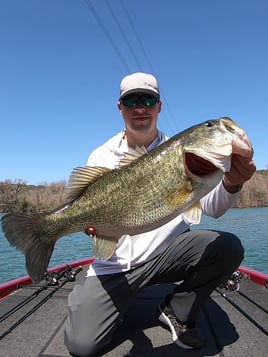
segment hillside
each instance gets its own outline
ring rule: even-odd
[[[242,191],[235,207],[268,207],[268,170],[258,170],[249,181],[244,184]]]
[[[65,203],[67,198],[67,187],[66,182],[62,181],[54,183],[40,185],[38,186],[28,185],[22,180],[19,179],[14,181],[8,180],[0,183],[0,212],[20,211],[21,212],[40,212],[49,211]],[[268,170],[258,170],[253,176],[244,186],[235,207],[268,207]]]

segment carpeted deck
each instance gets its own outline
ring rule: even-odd
[[[130,308],[109,349],[103,356],[108,357],[121,357],[125,356],[146,357],[156,356],[177,357],[204,357],[208,356],[231,357],[266,357],[268,348],[268,290],[263,286],[258,285],[244,278],[241,283],[239,292],[225,291],[215,291],[200,314],[198,324],[205,337],[206,343],[202,349],[185,351],[174,344],[171,339],[170,333],[160,323],[158,319],[158,305],[168,291],[172,290],[172,285],[164,285],[147,288],[139,295],[135,302]],[[64,357],[69,356],[63,341],[63,334],[67,308],[67,297],[72,288],[74,283],[69,282],[55,292],[56,287],[51,287],[43,290],[29,302],[8,318],[1,319],[5,313],[34,293],[37,287],[25,287],[0,301],[0,353],[0,357]],[[78,281],[83,279],[84,270],[76,276]],[[222,296],[222,292],[226,293],[226,297]]]

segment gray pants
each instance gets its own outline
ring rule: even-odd
[[[65,343],[70,352],[75,356],[95,356],[109,344],[116,329],[120,324],[127,309],[140,290],[148,285],[184,281],[176,287],[172,295],[166,298],[166,302],[170,303],[178,319],[190,325],[195,323],[197,315],[201,308],[212,292],[219,284],[227,280],[240,264],[243,258],[243,250],[240,240],[233,234],[222,232],[200,230],[198,231],[188,231],[182,234],[170,245],[168,249],[154,259],[134,269],[124,273],[112,274],[86,278],[83,285],[76,285],[69,297],[69,309],[65,333]]]

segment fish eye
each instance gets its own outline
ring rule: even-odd
[[[208,121],[203,124],[207,127],[212,127],[213,125],[214,124],[210,121]]]

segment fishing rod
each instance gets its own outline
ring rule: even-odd
[[[254,305],[265,313],[268,314],[268,310],[256,302],[252,299],[248,297],[248,296],[243,293],[239,291],[238,292],[238,293]]]
[[[37,290],[36,290],[30,295],[14,307],[12,308],[3,315],[0,318],[0,323],[8,318],[27,304],[34,299],[39,296],[40,293],[45,290],[52,286],[54,286],[58,284],[59,280],[64,274],[68,273],[72,269],[68,266],[63,269],[53,273],[48,273],[47,271],[44,275],[44,280],[48,281],[46,285],[39,286]],[[19,285],[18,287],[24,287]]]
[[[40,293],[48,288],[48,286],[41,286],[32,294],[26,298],[18,304],[13,308],[8,311],[3,315],[0,318],[0,323],[8,318],[13,314],[16,312],[39,295]]]
[[[246,296],[246,295],[239,291],[240,289],[240,283],[243,277],[243,276],[240,271],[235,271],[230,278],[226,283],[220,285],[216,290],[219,294],[223,297],[234,307],[250,321],[261,331],[267,336],[268,336],[268,331],[263,327],[245,311],[222,291],[222,289],[234,291],[238,293],[266,313],[268,312],[263,307],[256,303],[251,299]]]
[[[48,294],[38,303],[30,310],[16,322],[0,336],[0,340],[2,339],[12,331],[24,321],[38,309],[48,301],[58,290],[64,286],[67,282],[74,281],[77,274],[81,271],[82,271],[82,267],[80,266],[74,271],[72,271],[72,268],[68,267],[69,268],[63,270],[56,273],[54,277],[52,277],[52,280],[56,286],[52,291]],[[61,279],[62,277],[66,277],[65,278],[60,284],[55,281]]]

